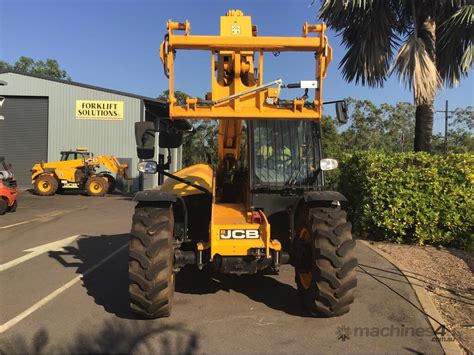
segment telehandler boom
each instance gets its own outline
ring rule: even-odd
[[[350,225],[341,206],[347,200],[341,193],[326,190],[324,172],[337,168],[337,160],[322,158],[320,120],[322,116],[322,86],[333,53],[325,34],[326,25],[304,24],[302,37],[259,37],[250,17],[237,10],[232,10],[220,19],[220,36],[195,36],[191,34],[189,22],[168,21],[166,34],[160,48],[160,54],[169,83],[169,117],[136,124],[136,134],[139,158],[154,159],[154,132],[159,132],[159,147],[176,149],[182,142],[183,119],[219,119],[218,164],[215,168],[205,164],[194,165],[172,174],[168,172],[170,160],[161,166],[152,160],[140,161],[138,168],[143,173],[160,173],[169,177],[160,188],[136,193],[137,204],[132,226],[129,251],[130,304],[133,311],[143,317],[152,318],[170,315],[174,288],[175,273],[190,263],[198,268],[211,267],[220,273],[251,274],[267,270],[277,272],[281,264],[290,263],[295,267],[295,278],[303,309],[310,315],[328,317],[339,316],[349,311],[357,281],[354,269],[357,265]],[[184,106],[179,106],[174,95],[174,64],[179,50],[207,50],[210,55],[211,90],[204,99],[188,98]],[[316,67],[314,78],[285,85],[280,78],[266,83],[263,78],[263,59],[265,52],[308,52],[314,55]],[[302,89],[302,95],[292,100],[279,99],[281,89]],[[344,113],[344,102],[338,102],[338,113]],[[315,96],[309,101],[310,91]]]

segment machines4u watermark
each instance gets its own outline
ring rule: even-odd
[[[347,341],[353,338],[368,337],[431,337],[433,341],[455,341],[452,336],[443,325],[441,325],[433,331],[432,327],[412,327],[401,325],[394,325],[383,327],[359,327],[361,326],[354,327],[343,325],[337,327],[336,334],[338,340],[343,341]]]

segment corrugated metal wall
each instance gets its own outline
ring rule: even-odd
[[[11,73],[1,73],[0,79],[7,82],[7,86],[0,86],[0,96],[6,95],[25,96],[40,96],[49,98],[48,153],[48,161],[59,160],[59,151],[77,147],[86,147],[96,154],[114,155],[122,159],[128,159],[131,163],[130,172],[135,179],[139,176],[136,170],[137,159],[134,132],[134,123],[140,121],[143,109],[140,99],[72,85]],[[76,100],[124,101],[124,120],[118,121],[84,120],[76,119],[76,113],[75,108]],[[134,181],[134,188],[138,188],[138,182]]]

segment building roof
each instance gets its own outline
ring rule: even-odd
[[[53,78],[35,74],[25,73],[17,71],[11,70],[0,71],[0,74],[12,73],[14,74],[26,76],[50,81],[57,82],[63,84],[71,85],[110,93],[134,98],[153,102],[158,104],[167,105],[166,101],[154,98],[128,93],[110,89],[91,85],[76,82],[62,79]]]

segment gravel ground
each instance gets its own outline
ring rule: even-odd
[[[387,253],[401,265],[405,274],[411,276],[413,282],[417,282],[425,288],[443,317],[448,328],[453,331],[455,337],[468,352],[474,353],[474,253],[451,248],[409,245],[400,245],[382,242],[372,242],[376,247]]]

